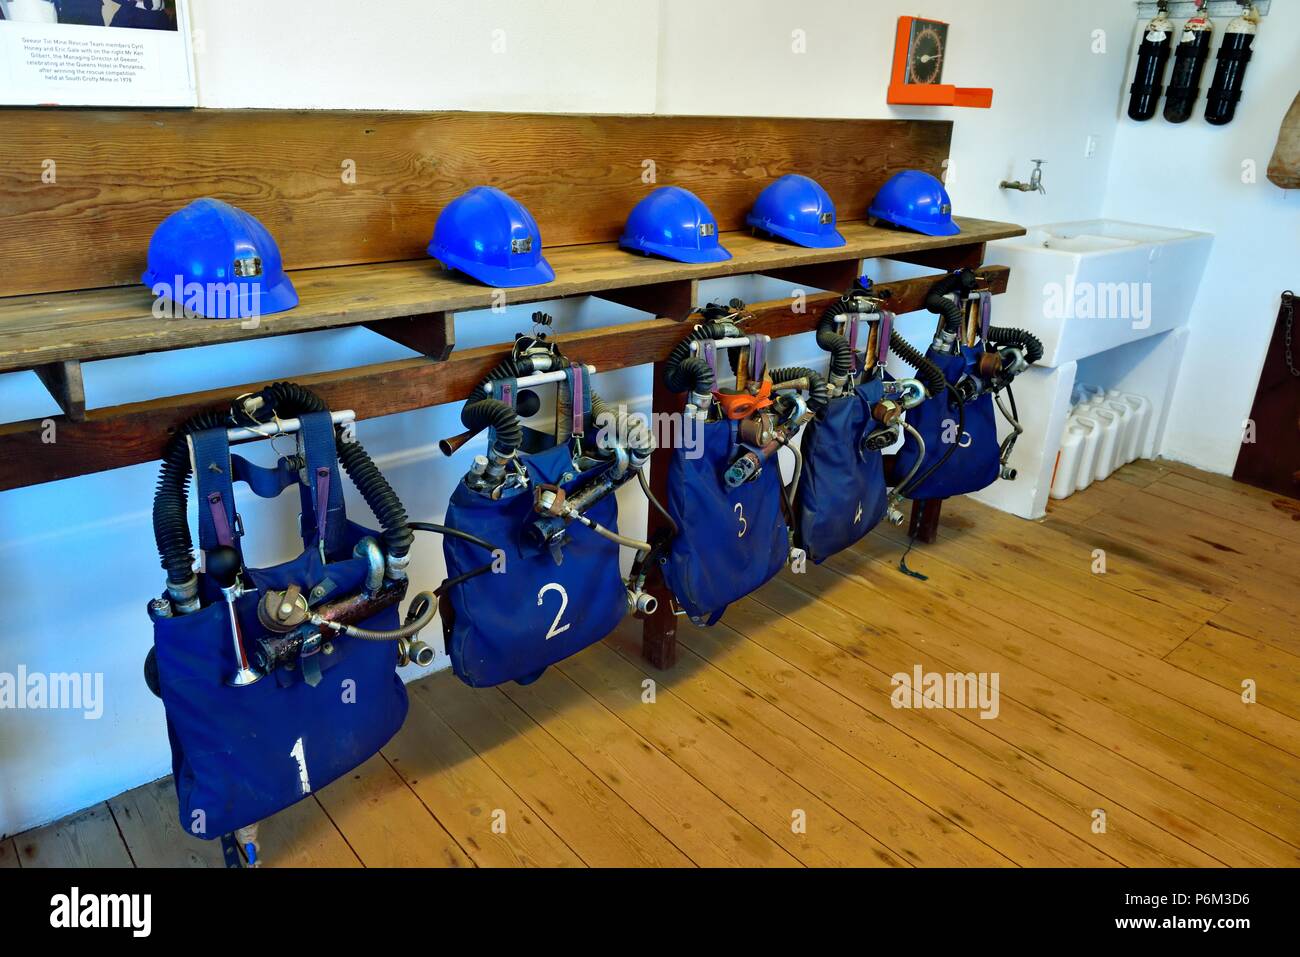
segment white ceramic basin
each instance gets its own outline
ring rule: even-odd
[[[1044,342],[1043,366],[1056,366],[1183,325],[1187,321],[1213,239],[1211,234],[1110,220],[1095,220],[1031,227],[1025,236],[989,243],[985,262],[1011,266],[1012,272],[1008,293],[995,302],[995,322],[1028,329]]]

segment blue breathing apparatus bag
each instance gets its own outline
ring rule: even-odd
[[[907,413],[907,421],[924,440],[924,456],[912,479],[902,489],[903,494],[914,500],[941,499],[978,491],[994,483],[1001,473],[1001,455],[992,393],[985,391],[961,404],[954,389],[946,389]],[[955,386],[965,378],[977,378],[979,358],[989,331],[987,297],[982,298],[981,345],[960,345],[957,353],[947,354],[937,351],[932,344],[925,356],[938,367],[949,384]],[[902,478],[916,468],[920,450],[914,437],[909,432],[895,459],[896,474]]]
[[[574,365],[565,374],[573,417],[568,441],[516,456],[517,466],[527,482],[498,488],[496,496],[470,486],[467,476],[457,485],[447,510],[445,524],[494,545],[500,552],[490,556],[482,547],[450,535],[443,539],[449,581],[495,561],[499,567],[456,584],[443,596],[442,611],[447,650],[457,676],[474,688],[514,681],[525,685],[539,678],[546,668],[602,639],[614,629],[627,611],[627,591],[620,574],[619,545],[576,520],[568,526],[567,541],[558,549],[547,548],[526,535],[531,521],[537,518],[533,496],[540,485],[558,486],[567,493],[614,466],[606,460],[586,467],[576,447],[593,424],[589,380],[581,366]],[[586,518],[617,533],[616,496],[609,494],[585,511]],[[490,395],[514,409],[519,390],[514,379],[492,380]],[[545,441],[538,432],[525,428],[525,436],[536,445]],[[488,448],[492,448],[496,433],[489,429]]]
[[[1000,474],[1000,452],[993,398],[987,391],[960,406],[950,389],[907,412],[907,420],[925,441],[925,455],[914,480],[902,490],[908,498],[918,500],[941,499],[981,490],[994,483]],[[926,355],[944,374],[948,382],[955,385],[963,376],[974,373],[981,348],[962,345],[960,354],[946,356],[929,349]],[[905,476],[916,464],[919,449],[914,438],[908,433],[896,459],[896,475]]]
[[[694,621],[715,624],[729,604],[761,587],[780,571],[789,555],[789,531],[783,512],[784,491],[777,463],[773,462],[755,478],[733,489],[726,485],[723,475],[742,448],[737,438],[737,423],[725,421],[703,423],[700,454],[693,457],[688,449],[675,448],[669,466],[667,511],[679,530],[672,541],[663,572],[667,584],[688,616]]]
[[[681,607],[694,622],[712,625],[720,618],[729,604],[763,586],[784,567],[790,552],[790,533],[785,514],[785,491],[777,461],[773,458],[756,476],[732,489],[723,478],[729,467],[746,449],[739,439],[739,422],[731,419],[698,423],[700,438],[697,448],[675,447],[669,464],[667,512],[678,529],[662,562],[665,581]],[[762,337],[751,337],[750,357],[753,367],[765,371],[762,355]],[[700,341],[716,381],[717,358],[711,342]]]
[[[152,614],[158,686],[166,712],[181,826],[192,835],[209,840],[266,818],[348,772],[376,753],[402,725],[407,709],[407,693],[397,673],[397,642],[334,636],[304,642],[293,654],[265,667],[262,679],[238,687],[227,682],[241,667],[233,640],[229,607],[218,585],[205,573],[198,574],[199,611],[167,617]],[[243,569],[254,586],[235,599],[234,609],[249,665],[272,636],[259,619],[258,606],[266,592],[297,586],[311,607],[364,593],[368,559],[352,555],[358,543],[379,534],[347,520],[331,415],[326,411],[301,415],[300,445],[305,463],[282,458],[275,468],[258,467],[230,451],[225,427],[196,432],[190,435],[199,504],[199,544],[206,554],[222,545],[239,551],[241,530],[233,496],[233,484],[240,481],[261,498],[274,498],[291,486],[300,492],[302,553],[291,561],[270,567]],[[357,625],[374,632],[399,628],[396,602]]]
[[[853,391],[832,399],[822,413],[805,426],[802,443],[803,469],[795,497],[796,543],[818,564],[861,539],[878,524],[886,512],[888,497],[881,451],[867,448],[867,438],[880,427],[871,412],[884,395],[884,381],[877,376],[856,387]]]

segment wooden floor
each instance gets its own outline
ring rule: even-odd
[[[903,536],[890,527],[805,575],[784,574],[707,630],[683,624],[681,661],[671,672],[654,672],[640,661],[635,625],[555,668],[533,686],[473,691],[446,673],[413,685],[410,718],[380,757],[262,825],[262,853],[269,866],[964,866],[1298,865],[1300,855],[1300,503],[1168,463],[1140,462],[1051,509],[1045,520],[1031,524],[961,499],[945,505],[939,543],[915,548],[907,561],[927,582],[898,573]],[[0,865],[220,866],[218,849],[179,832],[170,781],[163,779],[48,827],[0,842]],[[998,673],[1001,711],[989,721],[970,710],[902,710],[892,707],[890,676],[920,665],[927,671]],[[1243,682],[1254,682],[1256,703],[1243,702]]]

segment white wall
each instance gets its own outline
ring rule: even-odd
[[[1103,212],[1106,217],[1213,232],[1217,236],[1192,314],[1190,338],[1171,409],[1162,455],[1227,475],[1234,467],[1278,309],[1280,292],[1300,285],[1300,224],[1300,191],[1281,191],[1264,177],[1281,121],[1300,86],[1300,6],[1293,2],[1276,2],[1262,22],[1235,119],[1223,128],[1203,122],[1204,93],[1191,120],[1182,125],[1167,124],[1160,115],[1144,124],[1129,120],[1125,112],[1118,124]],[[1243,182],[1243,167],[1253,163],[1258,173],[1255,182]],[[1216,21],[1215,50],[1227,21]],[[1214,64],[1210,60],[1201,86],[1208,87]]]
[[[200,100],[205,107],[395,108],[954,118],[952,193],[959,213],[1029,223],[1086,217],[1101,213],[1119,90],[1127,73],[1126,50],[1092,54],[1092,30],[1127,38],[1134,8],[1128,0],[1105,0],[1080,7],[1046,0],[929,0],[924,12],[954,22],[947,76],[962,84],[995,87],[992,110],[894,109],[884,103],[896,17],[918,11],[912,2],[683,0],[497,0],[493,2],[306,0],[193,0]],[[0,712],[0,834],[15,833],[122,791],[170,770],[163,714],[138,675],[151,640],[144,605],[162,584],[149,523],[155,464],[0,493],[0,577],[12,611],[0,649],[0,671],[95,671],[105,675],[106,711],[98,722],[71,712]],[[264,378],[287,377],[409,354],[361,329],[351,329],[91,364],[86,367],[88,400],[98,406]],[[359,434],[418,518],[437,520],[466,459],[442,462],[433,443],[456,428],[457,406],[448,406],[361,423]],[[264,557],[284,557],[291,504],[254,502],[240,506]],[[0,376],[0,407],[7,422],[56,412],[30,372]],[[457,325],[462,347],[505,340],[526,322],[532,306],[503,316],[465,315]],[[590,299],[553,308],[562,329],[634,318],[637,314]],[[643,408],[651,389],[647,367],[602,376],[601,393]],[[706,283],[705,297],[776,298],[780,284],[754,279]],[[1028,176],[1031,156],[1045,158],[1048,196],[1000,193],[1000,179]],[[433,587],[442,577],[439,543],[422,539],[412,565],[416,587]],[[785,363],[817,356],[808,336],[781,343],[776,360]],[[629,491],[622,520],[634,532],[643,520],[643,507]],[[932,319],[913,317],[902,326],[913,340],[927,337]],[[1100,136],[1098,156],[1084,160],[1084,137]],[[806,53],[793,52],[791,30],[805,30]]]

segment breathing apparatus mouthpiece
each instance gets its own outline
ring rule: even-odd
[[[734,420],[745,419],[772,405],[772,383],[770,379],[765,379],[756,392],[724,389],[716,390],[711,394],[717,401],[725,417]]]

